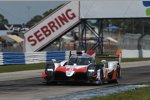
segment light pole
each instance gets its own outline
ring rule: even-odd
[[[27,6],[28,14],[28,18],[26,19],[30,20],[30,14],[31,6]]]

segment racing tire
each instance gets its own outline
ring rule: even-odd
[[[113,77],[114,72],[113,72],[110,77],[111,77],[109,81],[108,79],[108,83],[118,83],[118,79],[117,72],[116,73],[116,78],[114,80]]]
[[[118,83],[118,80],[116,79],[112,80],[109,80],[108,83]]]
[[[117,69],[117,78],[121,78],[121,72],[120,65]]]
[[[100,77],[98,81],[95,83],[98,85],[100,85],[104,83],[103,72],[102,68],[100,72]]]
[[[104,76],[102,68],[101,71],[100,76],[101,84],[105,83],[104,82]]]

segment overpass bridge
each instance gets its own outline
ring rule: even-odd
[[[138,0],[70,0],[72,1],[65,0],[61,0],[67,2],[64,4],[59,8],[45,18],[34,26],[28,31],[26,32],[24,36],[25,38],[24,43],[25,51],[29,52],[40,51],[41,51],[50,44],[52,43],[62,36],[76,27],[80,25],[81,29],[80,31],[82,34],[81,38],[83,43],[83,40],[86,44],[86,39],[84,41],[83,38],[83,37],[87,37],[86,36],[87,29],[91,31],[95,36],[97,39],[97,44],[93,45],[91,49],[94,49],[98,47],[102,54],[103,52],[103,19],[116,18],[149,18],[150,14],[150,1]],[[98,32],[92,29],[92,27],[88,22],[89,19],[94,19],[98,21]],[[87,50],[86,46],[82,49]]]

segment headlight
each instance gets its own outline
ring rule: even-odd
[[[46,64],[46,68],[45,71],[54,71],[54,67],[55,69],[54,64],[54,63],[51,62]]]
[[[91,78],[95,75],[96,69],[94,66],[89,66],[87,71],[89,72],[87,74],[89,78]]]
[[[96,70],[92,69],[88,69],[88,72],[94,72]]]
[[[47,69],[47,71],[53,71],[53,69]]]
[[[88,69],[88,72],[95,72],[95,67],[94,66],[90,66]]]

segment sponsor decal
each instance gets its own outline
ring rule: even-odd
[[[149,16],[150,16],[150,1],[143,1],[143,4],[146,8],[146,15]]]
[[[29,36],[28,37],[27,39],[29,43],[33,46],[37,45],[38,42],[45,41],[43,40],[47,38],[45,37],[49,37],[52,33],[53,34],[62,27],[68,23],[72,20],[77,17],[73,11],[71,10],[73,9],[68,9],[65,11],[66,12],[59,15],[53,20],[49,22],[45,25],[43,26],[39,29]]]
[[[79,21],[79,2],[75,1],[71,1],[63,6],[59,9],[55,11],[51,14],[36,25],[31,28],[25,35],[25,39],[26,43],[25,42],[26,47],[30,48],[33,51],[37,51],[41,49],[48,44],[56,39],[62,35],[68,30],[78,23]],[[27,49],[26,51],[28,51]]]

